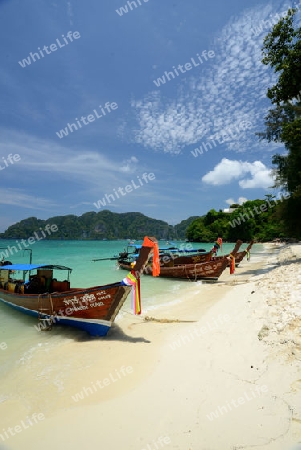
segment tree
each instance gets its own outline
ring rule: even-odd
[[[281,72],[277,82],[273,87],[268,89],[267,95],[271,100],[273,104],[279,105],[283,102],[289,102],[297,96],[301,87],[301,61],[300,57],[301,51],[301,28],[294,28],[294,16],[298,10],[296,9],[289,9],[287,15],[279,20],[270,33],[265,38],[263,44],[263,63],[272,67],[276,73]]]
[[[272,161],[276,167],[275,171],[276,179],[275,187],[280,187],[290,193],[291,197],[282,207],[283,218],[289,232],[296,236],[296,233],[300,235],[300,217],[292,223],[292,210],[300,212],[301,204],[301,28],[294,25],[294,20],[297,9],[289,9],[286,17],[280,19],[269,34],[265,38],[263,44],[263,63],[270,66],[279,76],[276,84],[267,90],[267,96],[274,106],[269,112],[265,119],[266,132],[258,133],[261,139],[277,142],[282,142],[287,150],[286,154],[275,154]]]
[[[198,218],[191,223],[187,229],[186,236],[189,240],[197,242],[212,242],[216,241],[218,235],[221,235],[224,241],[235,241],[239,239],[246,241],[253,239],[260,241],[268,241],[278,237],[283,237],[283,222],[279,215],[280,208],[282,208],[283,203],[277,203],[273,202],[273,196],[268,194],[265,200],[256,199],[258,200],[246,201],[243,205],[239,205],[232,213],[225,213],[221,211],[210,210],[205,216]]]

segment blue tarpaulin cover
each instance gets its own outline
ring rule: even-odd
[[[11,264],[13,265],[8,265],[0,266],[0,270],[6,270],[25,271],[29,271],[40,268],[54,270],[67,270],[72,271],[72,269],[65,266],[58,265],[40,264]]]

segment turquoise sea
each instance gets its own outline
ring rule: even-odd
[[[32,250],[32,263],[58,264],[70,267],[72,271],[70,279],[71,283],[71,287],[88,287],[107,284],[121,280],[126,276],[127,272],[118,268],[115,260],[97,261],[94,262],[93,259],[104,258],[110,258],[115,256],[127,249],[128,240],[104,241],[53,241],[41,240],[28,247]],[[169,301],[176,299],[175,292],[179,293],[187,288],[191,281],[162,279],[149,276],[143,276],[141,281],[142,297],[143,305],[147,308],[153,305],[159,305],[166,302],[166,297]],[[15,240],[0,240],[0,254],[7,251],[3,249],[12,249],[7,259],[13,263],[21,263],[25,264],[30,262],[30,252],[21,250],[16,252],[14,247],[18,250]],[[209,251],[212,247],[213,243],[186,243],[183,241],[175,241],[168,243],[161,240],[159,244],[160,248],[175,245],[182,248],[192,248],[197,249],[201,248]],[[217,255],[229,253],[235,245],[231,243],[224,243],[222,250]],[[0,313],[6,315],[7,307],[0,304]],[[257,244],[252,251],[259,250],[262,246]],[[240,250],[246,248],[247,244],[243,244]],[[136,241],[137,245],[141,242]],[[8,313],[11,314],[10,308]]]
[[[73,269],[71,275],[71,287],[88,287],[106,284],[121,280],[126,276],[127,272],[117,268],[116,261],[104,261],[92,262],[96,258],[110,258],[127,248],[128,241],[48,241],[37,241],[32,247],[32,262],[64,265]],[[0,303],[0,386],[6,377],[12,376],[17,365],[29,361],[37,346],[46,344],[55,347],[69,340],[82,340],[92,339],[84,332],[72,328],[56,325],[51,332],[38,332],[34,327],[37,323],[36,319],[22,314]],[[143,276],[141,280],[142,308],[142,313],[146,313],[163,305],[170,304],[171,308],[173,303],[185,300],[185,293],[194,282],[189,281],[154,278],[150,276]],[[30,251],[17,251],[7,258],[13,263],[29,263]],[[117,323],[124,314],[132,314],[130,295],[117,318]],[[0,240],[0,248],[7,248],[16,244],[13,240]],[[195,248],[203,248],[210,251],[213,244],[191,244]],[[223,243],[223,253],[229,253],[233,248],[233,244]],[[262,245],[257,245],[252,247],[254,252],[262,251]],[[5,400],[5,393],[0,393],[0,403]],[[162,241],[159,246],[163,247],[167,244]],[[176,241],[176,245],[180,246],[183,242]],[[201,291],[203,283],[199,282]],[[244,243],[242,249],[247,248]]]

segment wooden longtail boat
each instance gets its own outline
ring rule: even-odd
[[[162,265],[163,267],[167,265],[168,266],[171,259],[174,261],[174,265],[192,264],[199,263],[207,262],[211,261],[212,257],[212,252],[205,252],[207,253],[199,254],[194,253],[196,254],[182,256],[174,255],[167,254],[167,253],[160,256],[160,261],[162,261]]]
[[[181,264],[175,264],[175,260],[171,259],[167,265],[160,265],[160,277],[187,279],[196,281],[199,280],[204,279],[216,281],[229,264],[229,256],[223,256],[208,262]],[[242,242],[242,241],[238,240],[231,254],[234,258]],[[129,270],[131,269],[131,265],[123,263],[119,261],[118,264],[121,269]],[[148,264],[143,271],[144,274],[150,274],[152,269],[152,265]],[[136,265],[134,267],[136,271]]]
[[[204,262],[210,259],[211,255],[211,252],[207,252],[203,249],[184,249],[176,247],[162,248],[162,246],[159,250],[159,258],[161,267],[166,266],[171,260],[175,260],[175,264],[182,264],[200,262]],[[119,253],[119,257],[113,259],[117,259],[117,264],[121,266],[128,267],[132,267],[131,264],[135,262],[138,257],[141,246],[139,245],[129,245],[126,251]],[[130,247],[134,247],[134,251],[129,251]]]
[[[94,259],[91,261],[101,261],[114,260],[121,261],[125,263],[131,263],[137,260],[142,245],[130,243],[124,251],[120,252],[118,256],[116,255],[112,257],[106,258],[100,258]],[[172,256],[174,258],[181,255],[188,255],[195,254],[199,255],[201,251],[202,252],[206,252],[205,254],[209,253],[204,249],[194,249],[180,248],[174,246],[170,247],[159,247],[159,255],[160,259],[167,254]]]
[[[184,264],[189,264],[213,261],[215,261],[215,262],[224,257],[225,256],[214,256],[211,252],[207,252],[207,253],[183,256],[180,256],[176,258],[174,258],[174,263],[175,265]],[[238,266],[240,262],[244,259],[245,256],[249,254],[251,249],[254,242],[255,241],[251,241],[248,246],[244,251],[238,252],[237,253],[235,257],[235,263],[236,267]],[[165,257],[166,261],[168,261],[167,256],[166,254]],[[165,259],[160,257],[161,261]],[[224,255],[229,257],[229,253],[228,255]]]
[[[39,321],[37,330],[51,329],[52,325],[57,323],[82,329],[95,336],[102,336],[106,335],[132,288],[131,284],[135,286],[135,279],[139,284],[139,278],[151,253],[157,244],[157,240],[153,238],[145,238],[146,243],[142,248],[135,267],[135,275],[134,282],[129,284],[127,276],[120,282],[87,288],[70,288],[69,276],[72,270],[66,266],[42,264],[9,264],[0,266],[0,301],[24,313],[37,317]],[[53,277],[54,271],[63,271],[68,274],[67,279],[60,281]],[[23,279],[12,279],[20,270],[23,275]],[[36,275],[31,275],[31,271],[37,271]],[[29,276],[28,282],[25,279]]]
[[[246,255],[248,255],[253,245],[254,241],[252,239],[248,246],[244,251],[238,252],[235,258],[235,264],[237,267],[242,260],[243,260]]]

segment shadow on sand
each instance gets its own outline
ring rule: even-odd
[[[71,339],[77,342],[88,342],[98,340],[99,342],[106,341],[104,342],[113,341],[118,341],[136,343],[148,343],[152,342],[142,337],[134,337],[126,334],[120,326],[115,323],[113,323],[111,327],[106,336],[91,336],[86,332],[82,330],[71,327],[65,326],[55,325],[50,333],[63,336],[64,338]]]

